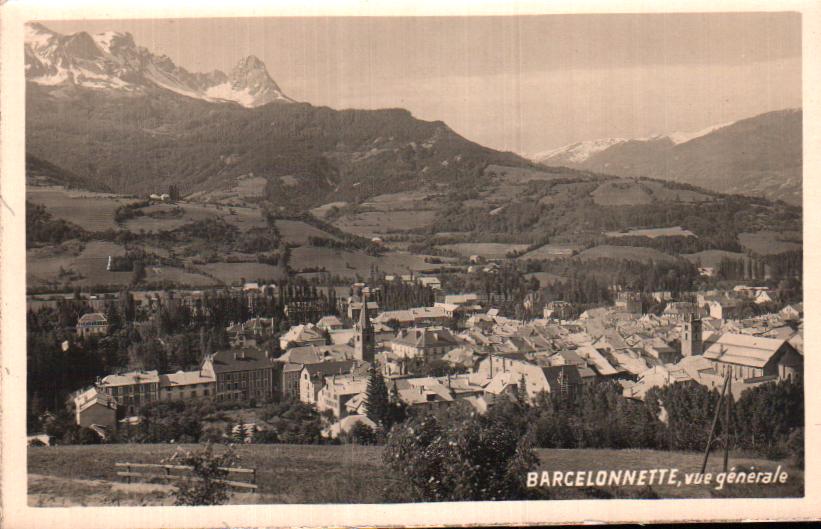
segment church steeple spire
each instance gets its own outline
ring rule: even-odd
[[[367,292],[363,294],[362,308],[360,312],[359,323],[360,328],[364,329],[371,328],[372,326],[368,312],[367,307],[368,303],[368,299]]]
[[[368,311],[368,303],[367,294],[363,294],[361,308],[358,322],[355,326],[354,349],[354,354],[356,359],[372,363],[374,359],[375,335]]]

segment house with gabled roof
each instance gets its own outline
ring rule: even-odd
[[[723,376],[728,374],[735,379],[753,383],[771,380],[795,380],[803,375],[803,357],[787,340],[783,340],[735,333],[721,333],[705,339],[703,356],[712,361],[717,373]]]
[[[327,375],[321,388],[316,396],[316,407],[319,412],[329,410],[338,418],[343,418],[348,412],[347,404],[354,398],[366,392],[369,377],[366,373],[358,372],[355,368],[349,373],[340,375],[336,374]]]
[[[333,315],[328,315],[323,317],[317,322],[316,327],[323,330],[329,332],[334,330],[338,330],[343,328],[343,323],[337,316]]]
[[[400,331],[395,338],[388,343],[392,351],[407,358],[415,358],[425,362],[442,357],[450,350],[459,346],[459,342],[449,330],[441,327],[427,327],[421,328],[417,327]]]
[[[109,330],[109,323],[106,317],[101,312],[93,312],[81,315],[76,325],[76,335],[84,337],[94,335],[106,335]]]
[[[779,315],[785,320],[798,320],[802,318],[804,314],[803,303],[796,303],[792,304],[787,305],[779,311]]]
[[[292,347],[312,345],[325,345],[327,341],[326,337],[321,330],[311,323],[297,325],[292,327],[284,334],[280,338],[280,346],[283,351]]]
[[[440,379],[433,377],[416,377],[414,378],[400,378],[392,380],[392,388],[388,388],[395,393],[403,404],[409,407],[414,408],[436,409],[452,404],[455,400],[451,390]]]
[[[336,375],[341,376],[354,372],[358,372],[362,377],[366,374],[369,367],[368,363],[361,363],[355,360],[342,360],[336,361],[324,362],[304,365],[300,372],[299,393],[299,399],[308,404],[317,404],[317,396],[324,386],[326,377]]]
[[[624,373],[625,369],[616,362],[611,363],[601,352],[591,345],[581,345],[574,351],[577,355],[585,360],[588,366],[592,368],[599,377],[614,378]]]
[[[75,410],[75,420],[76,424],[82,427],[89,427],[93,425],[100,425],[108,428],[112,428],[116,426],[117,401],[110,395],[96,387],[92,387],[77,393],[73,399]]]

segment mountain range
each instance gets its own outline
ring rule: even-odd
[[[27,153],[31,159],[54,168],[49,172],[72,175],[70,180],[119,193],[151,193],[165,190],[171,182],[185,195],[201,195],[253,182],[260,189],[256,198],[282,208],[305,209],[336,201],[358,202],[375,195],[423,188],[441,193],[455,193],[489,183],[489,165],[527,170],[555,166],[626,177],[647,177],[689,184],[720,192],[744,194],[801,203],[801,110],[773,112],[691,134],[677,134],[629,140],[618,138],[579,143],[527,159],[514,153],[496,151],[465,139],[440,121],[422,121],[404,109],[338,110],[297,102],[284,94],[259,58],[247,56],[230,72],[193,73],[136,44],[131,34],[118,32],[59,34],[38,23],[29,23],[25,45],[27,88],[26,131]]]
[[[52,164],[79,179],[119,193],[140,194],[164,191],[171,182],[187,195],[231,188],[241,179],[262,179],[264,187],[257,198],[290,210],[313,207],[334,200],[356,200],[376,194],[426,185],[446,185],[479,179],[488,163],[530,168],[535,164],[515,154],[495,151],[464,139],[442,122],[418,120],[405,109],[361,110],[336,110],[293,101],[281,92],[258,58],[244,58],[228,77],[219,71],[208,74],[191,73],[135,44],[130,34],[116,33],[60,35],[39,24],[29,24],[26,46],[27,63],[26,134],[28,156]]]
[[[46,86],[73,86],[114,91],[124,94],[145,94],[160,88],[194,98],[214,102],[232,101],[247,107],[256,107],[273,102],[294,102],[287,97],[270,76],[261,60],[253,55],[240,60],[228,75],[218,70],[208,73],[192,73],[174,64],[170,58],[153,54],[147,48],[136,46],[132,34],[112,31],[91,35],[85,31],[63,36],[38,23],[28,23],[26,27],[25,56],[27,81]]]
[[[802,205],[802,109],[787,109],[767,113],[730,123],[718,125],[693,133],[677,133],[632,139],[610,138],[585,141],[529,156],[533,160],[543,165],[567,167],[627,177],[648,177],[685,183],[724,193],[757,196]]]

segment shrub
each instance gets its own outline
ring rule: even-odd
[[[498,418],[481,416],[461,410],[449,417],[438,417],[432,414],[418,416],[396,426],[391,430],[383,457],[386,465],[400,476],[416,498],[425,501],[501,500],[523,499],[529,496],[524,480],[528,470],[535,466],[537,459],[531,447],[529,436],[521,436],[516,429]]]
[[[362,422],[357,422],[351,429],[349,436],[351,443],[363,445],[371,445],[376,444],[377,440],[376,434],[373,428]]]
[[[176,452],[169,458],[165,462],[193,467],[190,476],[186,479],[179,480],[176,489],[173,493],[175,500],[175,505],[182,506],[207,505],[217,505],[225,503],[228,499],[228,489],[224,481],[227,475],[227,468],[235,465],[238,459],[232,447],[218,455],[214,453],[212,444],[208,443],[200,450],[191,451],[178,448]]]
[[[805,463],[805,447],[804,428],[802,427],[794,430],[789,436],[787,442],[787,448],[790,454],[792,464],[797,467],[803,468]]]

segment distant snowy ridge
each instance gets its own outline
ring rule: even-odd
[[[583,141],[539,153],[523,155],[537,163],[565,163],[582,164],[593,156],[614,146],[628,142],[640,142],[669,141],[676,145],[682,144],[711,133],[722,128],[732,125],[735,121],[708,127],[695,132],[675,132],[667,134],[659,134],[631,139],[621,138],[607,138]]]

